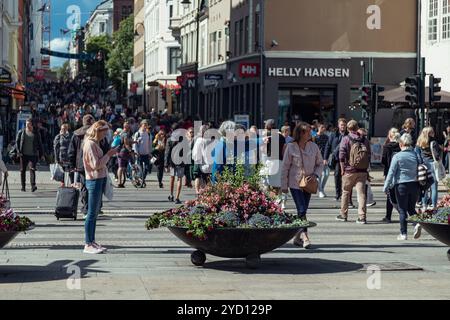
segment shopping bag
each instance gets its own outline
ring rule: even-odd
[[[104,190],[104,194],[106,198],[110,201],[114,200],[113,199],[113,194],[114,194],[112,181],[109,174],[107,176],[106,184]]]
[[[11,200],[9,188],[7,176],[6,178],[5,176],[3,181],[2,188],[2,192],[1,192],[5,200],[3,204],[2,202],[2,207],[7,210],[11,208]]]
[[[56,164],[50,164],[51,181],[52,180],[65,183],[64,182],[64,170],[61,166],[61,165],[54,163]]]

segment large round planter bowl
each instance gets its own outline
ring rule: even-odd
[[[265,229],[259,228],[251,228],[247,229],[239,228],[219,228],[207,233],[207,240],[200,240],[186,234],[187,229],[179,227],[167,227],[171,232],[181,240],[193,248],[198,249],[190,255],[192,263],[196,265],[203,265],[206,260],[205,253],[220,257],[229,258],[246,258],[248,267],[256,267],[260,260],[260,255],[271,251],[283,245],[295,236],[298,231],[303,228],[296,227],[294,228],[269,228]],[[310,222],[307,228],[315,227],[316,223]]]
[[[16,237],[20,232],[18,231],[14,231],[10,232],[0,232],[0,248],[2,248],[4,247]]]
[[[439,241],[447,245],[448,246],[450,246],[450,225],[448,224],[442,224],[426,222],[419,222],[422,227],[432,236]],[[447,253],[447,256],[450,261],[450,249]]]

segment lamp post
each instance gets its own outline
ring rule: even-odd
[[[144,49],[143,68],[143,78],[144,76],[143,83],[143,108],[144,112],[147,112],[146,101],[146,46],[145,29],[145,25],[141,22],[140,22],[135,25],[135,29],[136,29],[133,36],[138,37],[142,36],[138,33],[137,28],[140,24],[144,30]]]
[[[196,76],[195,83],[195,91],[193,109],[194,116],[196,116],[198,112],[199,92],[199,76],[198,72],[199,62],[198,64],[199,58],[199,35],[200,31],[199,29],[200,19],[200,15],[202,11],[204,4],[204,0],[198,0],[198,6],[196,16],[196,51],[195,72]],[[191,1],[189,0],[182,0],[181,4],[186,8],[191,5]]]

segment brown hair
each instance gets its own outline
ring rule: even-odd
[[[299,142],[301,138],[301,137],[304,133],[309,131],[311,130],[311,126],[308,123],[304,122],[300,122],[294,129],[293,134],[293,138],[295,142]]]
[[[346,124],[347,124],[347,120],[344,118],[339,118],[338,123],[339,124],[341,122],[345,123]]]
[[[413,118],[407,118],[404,123],[402,127],[404,129],[411,129],[413,128],[412,124],[416,122],[415,121]]]

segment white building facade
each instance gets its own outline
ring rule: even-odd
[[[450,0],[422,0],[421,37],[421,56],[426,58],[426,72],[442,79],[441,86],[443,91],[450,91]]]
[[[42,45],[42,15],[40,12],[36,12],[43,6],[43,0],[32,0],[30,4],[30,14],[31,12],[30,21],[29,31],[30,45],[30,55],[29,60],[30,71],[34,72],[38,69],[42,69],[41,62],[41,56],[40,52]]]
[[[17,63],[18,59],[17,44],[18,39],[17,34],[18,30],[21,25],[18,8],[18,2],[14,0],[0,0],[0,12],[1,16],[0,21],[0,66],[5,68],[12,73],[13,82],[17,81]]]
[[[88,21],[86,25],[86,42],[89,38],[102,35],[107,35],[112,36],[114,31],[113,26],[114,11],[114,7],[113,0],[106,0],[99,4],[93,12]]]
[[[176,79],[179,74],[178,68],[181,63],[181,50],[179,42],[174,37],[170,29],[170,20],[176,9],[172,0],[146,0],[145,5],[145,38],[146,48],[145,52],[146,66],[146,83],[153,84],[147,88],[147,95],[148,99],[147,104],[149,108],[162,111],[166,109],[170,113],[175,110],[176,102],[176,93],[178,85]]]

